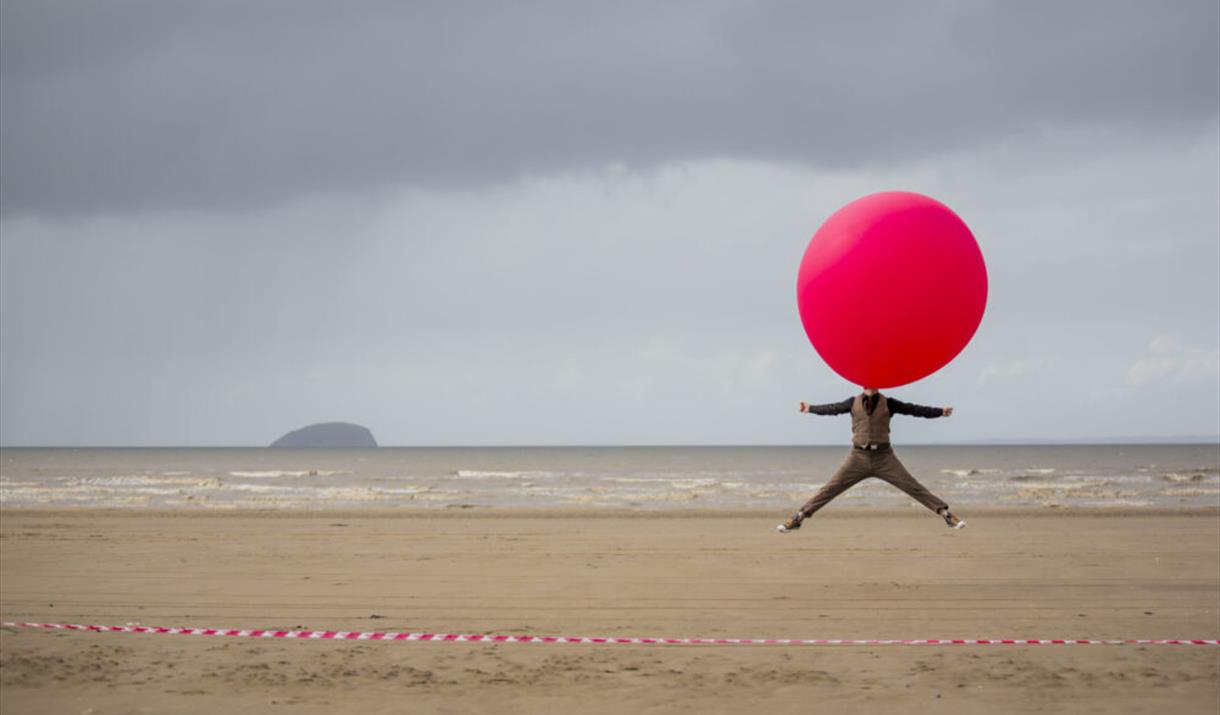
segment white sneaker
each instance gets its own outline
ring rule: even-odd
[[[803,519],[799,513],[785,522],[780,524],[776,528],[779,533],[788,533],[800,529]]]

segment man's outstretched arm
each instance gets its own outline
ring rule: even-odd
[[[854,398],[848,398],[841,402],[818,405],[813,405],[802,402],[800,404],[800,411],[820,415],[834,415],[850,413]]]
[[[932,407],[903,402],[899,400],[891,398],[887,398],[887,403],[891,414],[901,414],[926,418],[936,418],[944,416],[950,416],[953,411],[953,407]]]

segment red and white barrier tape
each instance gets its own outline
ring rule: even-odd
[[[1220,640],[1182,639],[1147,640],[1049,639],[910,639],[894,640],[872,639],[753,639],[717,638],[586,637],[517,635],[447,634],[421,632],[376,632],[154,627],[139,625],[116,626],[7,622],[3,626],[22,628],[102,632],[264,638],[387,641],[571,644],[641,645],[736,645],[877,646],[900,645],[931,646],[964,645],[1220,645]]]

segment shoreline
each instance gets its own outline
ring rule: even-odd
[[[276,507],[272,508],[245,507],[150,508],[139,506],[124,507],[0,506],[0,517],[30,515],[51,516],[55,515],[121,518],[295,518],[448,519],[494,518],[617,519],[669,519],[708,518],[714,519],[783,518],[800,504],[796,504],[789,510],[756,507],[746,508],[709,507],[636,509],[609,507],[512,507],[490,506],[327,508]],[[1006,517],[1220,517],[1220,506],[1162,506],[1134,507],[1126,505],[1106,506],[1023,506],[961,507],[963,518]],[[816,520],[867,518],[928,518],[936,515],[915,505],[900,508],[842,505],[833,505],[816,514]]]
[[[175,510],[454,510],[570,510],[574,513],[649,511],[664,514],[696,510],[716,512],[790,512],[809,499],[841,465],[846,448],[720,448],[610,449],[424,449],[417,452],[321,450],[186,450],[34,451],[5,452],[0,469],[0,509],[78,509],[101,508]],[[1124,508],[1133,510],[1220,507],[1220,453],[1209,447],[1132,446],[1119,448],[985,448],[980,452],[951,448],[918,448],[901,457],[909,470],[926,487],[963,513],[984,509]],[[835,509],[906,509],[911,500],[880,480],[866,480],[830,505]]]

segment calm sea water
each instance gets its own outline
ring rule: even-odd
[[[792,508],[807,498],[833,473],[848,451],[840,447],[595,447],[587,448],[384,448],[353,450],[195,449],[0,449],[0,506],[143,507],[180,509],[417,507],[450,508],[463,506],[669,508]],[[1041,506],[1220,506],[1220,445],[1114,445],[1102,446],[899,446],[897,454],[917,478],[952,505]],[[868,480],[842,496],[836,506],[897,506],[913,504],[906,496],[878,480]]]

